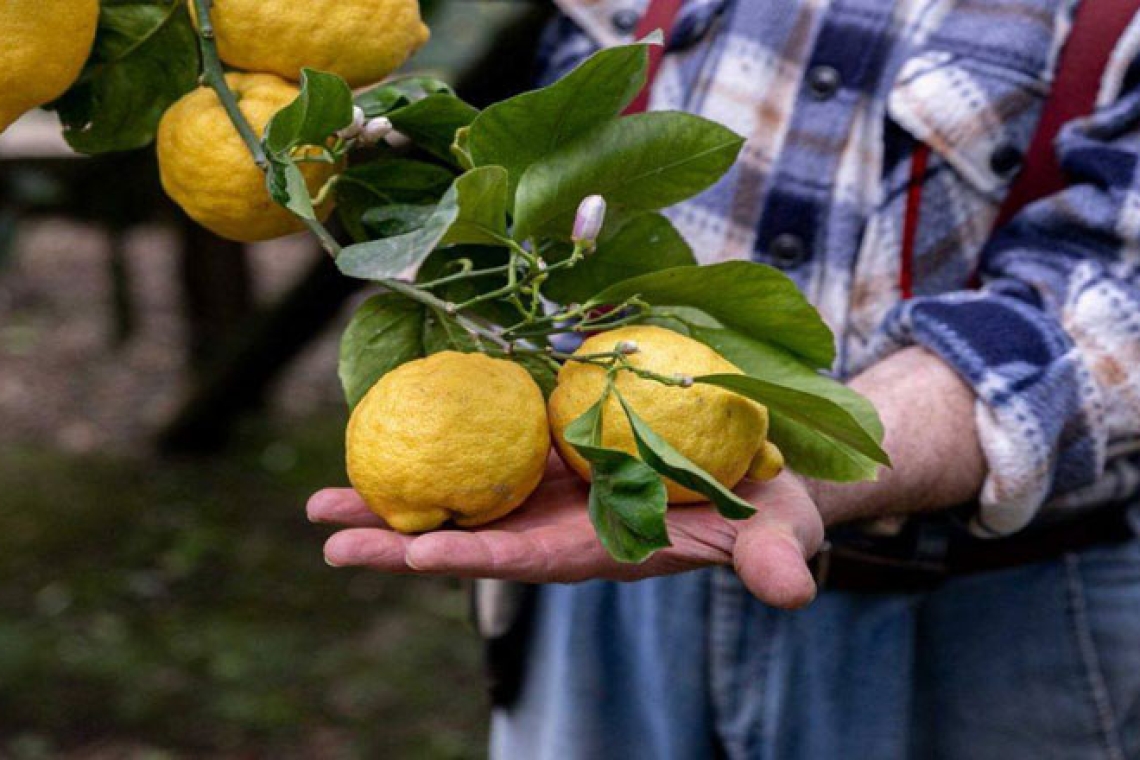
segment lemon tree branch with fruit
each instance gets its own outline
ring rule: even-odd
[[[346,276],[370,281],[377,290],[353,315],[343,335],[339,371],[351,413],[346,442],[349,478],[373,511],[403,533],[487,524],[523,504],[542,479],[552,442],[569,467],[591,482],[588,511],[602,545],[618,560],[638,563],[669,543],[664,514],[670,506],[709,501],[727,519],[745,519],[757,510],[731,490],[744,478],[773,479],[785,466],[807,477],[840,481],[870,480],[887,461],[881,424],[871,403],[825,374],[835,360],[833,334],[791,281],[776,269],[743,260],[698,267],[693,252],[662,210],[703,192],[731,169],[744,140],[718,123],[682,112],[623,113],[646,82],[649,40],[600,51],[554,84],[476,110],[435,77],[391,75],[429,36],[414,0],[319,0],[277,10],[255,0],[70,2],[59,16],[86,62],[0,106],[3,119],[48,101],[59,112],[69,143],[83,153],[104,153],[156,144],[163,187],[190,217],[223,237],[250,243],[308,229]],[[16,47],[31,61],[41,34],[28,3],[20,0],[0,8],[0,22],[24,31]],[[0,73],[9,92],[32,63]]]

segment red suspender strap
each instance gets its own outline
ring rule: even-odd
[[[634,31],[634,39],[641,39],[659,28],[662,32],[665,44],[667,45],[680,10],[683,0],[651,0]],[[654,45],[649,48],[649,64],[646,83],[638,95],[625,110],[625,114],[641,113],[647,110],[650,92],[658,74],[664,52],[664,45]]]
[[[1026,205],[1063,189],[1066,181],[1054,150],[1054,142],[1062,126],[1068,122],[1093,112],[1099,88],[1113,49],[1136,13],[1140,12],[1140,0],[1083,0],[1078,7],[1069,36],[1062,50],[1056,69],[1053,87],[1043,106],[1041,117],[1020,171],[997,215],[995,229],[1003,225]],[[913,265],[923,178],[930,148],[921,143],[914,153],[904,221],[899,284],[903,299],[912,297]],[[971,284],[979,285],[976,274]]]

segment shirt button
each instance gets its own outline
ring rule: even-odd
[[[1003,143],[998,146],[990,156],[990,168],[997,176],[1005,176],[1011,174],[1021,166],[1023,159],[1023,154],[1017,147],[1009,143]]]
[[[777,266],[788,268],[801,264],[807,258],[807,247],[803,239],[795,234],[787,233],[782,233],[773,238],[769,245],[768,253]]]
[[[820,65],[811,68],[808,72],[806,79],[809,92],[815,98],[819,100],[828,100],[835,96],[842,83],[840,72],[834,67],[826,65]]]
[[[630,33],[635,29],[640,17],[636,11],[631,9],[626,9],[615,12],[611,18],[611,22],[614,28],[620,33]]]

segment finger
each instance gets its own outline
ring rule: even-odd
[[[817,589],[805,558],[806,551],[803,545],[791,530],[774,524],[758,524],[741,530],[734,553],[734,566],[738,576],[749,590],[762,601],[775,607],[793,609],[805,606],[814,599]]]
[[[309,499],[306,509],[308,519],[312,522],[342,525],[350,527],[385,527],[384,521],[368,509],[362,498],[352,488],[328,488],[317,492]]]
[[[818,590],[806,561],[817,551],[823,537],[823,526],[817,507],[799,481],[786,475],[763,486],[758,499],[758,513],[742,525],[733,554],[733,562],[738,575],[745,584],[759,599],[776,607],[787,608],[802,607],[813,600]]]
[[[326,541],[324,548],[324,554],[327,564],[336,567],[363,566],[390,573],[408,573],[412,571],[405,562],[407,547],[413,538],[389,530],[362,528],[353,528],[337,532]]]
[[[417,537],[409,544],[406,559],[408,566],[421,573],[474,578],[495,578],[533,582],[573,582],[598,577],[613,577],[618,571],[616,564],[604,551],[591,530],[572,525],[558,525],[521,531],[483,530],[473,532],[443,531]]]

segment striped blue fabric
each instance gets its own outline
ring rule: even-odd
[[[703,263],[745,258],[782,267],[820,310],[838,337],[836,375],[847,378],[906,345],[922,344],[957,369],[977,393],[976,420],[990,470],[971,527],[978,535],[1007,535],[1035,521],[1060,518],[1140,494],[1140,62],[1140,20],[1120,39],[1101,87],[1097,113],[1065,126],[1056,148],[1073,182],[1064,192],[1031,205],[993,235],[994,219],[1033,134],[1078,0],[690,0],[685,3],[650,101],[652,110],[686,110],[720,121],[748,138],[740,160],[715,187],[668,212]],[[565,15],[551,25],[541,47],[547,80],[560,76],[600,46],[627,42],[645,0],[559,0]],[[923,185],[915,263],[914,300],[902,301],[898,278],[905,199],[913,150],[922,142],[933,150]],[[969,289],[975,268],[983,274],[983,289]]]

